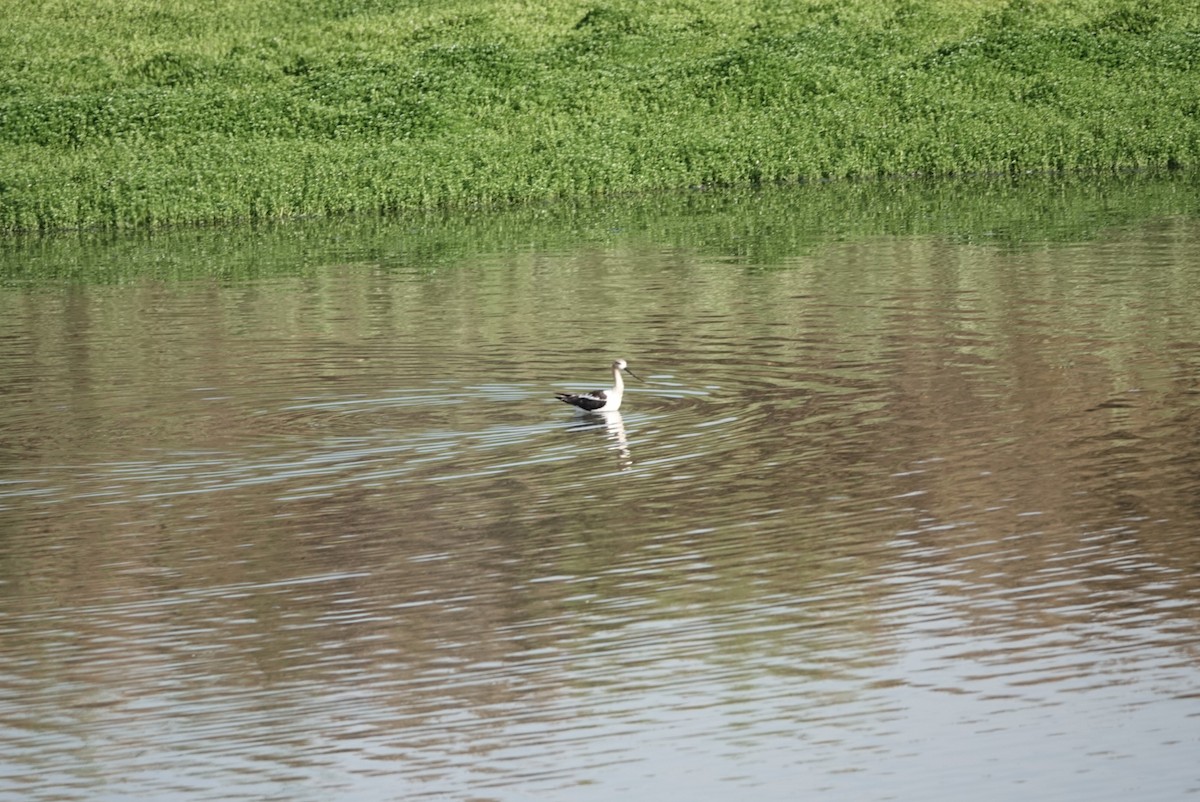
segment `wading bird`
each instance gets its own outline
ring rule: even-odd
[[[588,412],[614,412],[618,410],[622,401],[624,386],[622,371],[628,372],[633,377],[641,380],[628,366],[624,359],[618,359],[612,363],[611,368],[615,385],[609,389],[577,394],[567,393],[557,393],[556,398],[566,403]]]

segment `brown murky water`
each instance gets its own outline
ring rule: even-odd
[[[222,232],[178,236],[171,248],[239,265],[286,257],[305,267],[169,278],[144,267],[102,283],[69,277],[11,280],[0,296],[0,793],[27,800],[314,799],[796,800],[821,793],[846,800],[1177,799],[1200,791],[1200,217],[1157,212],[1058,236],[1053,225],[1005,237],[958,229],[776,239],[751,204],[743,229],[689,234],[622,222],[601,236],[413,255],[404,227],[272,257],[263,240],[219,247]],[[619,416],[577,418],[552,392],[603,386],[608,361],[621,355],[640,373]],[[96,272],[162,258],[162,239],[89,245]],[[9,252],[9,266],[62,258],[50,248]]]

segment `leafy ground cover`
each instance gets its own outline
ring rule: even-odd
[[[1190,2],[891,0],[725,3],[718,0],[589,0],[400,2],[393,0],[106,0],[28,4],[0,0],[6,24],[0,29],[0,233],[71,228],[116,228],[476,206],[699,186],[759,184],[862,177],[1190,167],[1200,163],[1200,7]]]

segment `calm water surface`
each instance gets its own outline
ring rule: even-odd
[[[925,231],[778,231],[788,199],[730,217],[678,214],[669,227],[620,219],[541,244],[523,233],[414,255],[410,229],[325,226],[320,244],[274,248],[297,232],[266,232],[229,246],[221,232],[91,244],[77,252],[36,245],[7,254],[10,279],[0,303],[0,798],[31,800],[757,799],[1177,800],[1200,792],[1200,216],[1159,211],[1061,229],[1043,187],[1015,204],[1041,221],[994,230],[951,218]],[[553,392],[601,387],[618,355],[648,381],[631,385],[621,415],[577,417]],[[109,280],[23,279],[17,267],[72,259]],[[182,277],[128,264],[205,259],[213,275]]]

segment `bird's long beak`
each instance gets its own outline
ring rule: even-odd
[[[646,381],[636,374],[630,369],[627,367],[623,370],[628,373],[632,376],[640,381]]]

